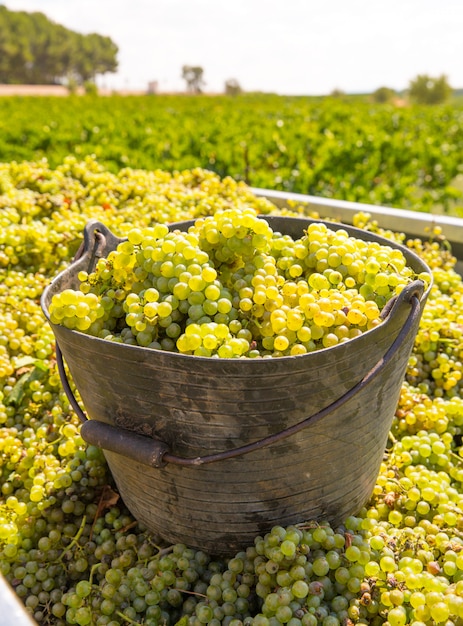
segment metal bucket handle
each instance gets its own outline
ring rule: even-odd
[[[61,351],[56,341],[56,359],[62,386],[73,409],[82,422],[81,435],[86,442],[127,457],[152,467],[159,468],[169,463],[185,466],[198,466],[240,456],[273,444],[302,430],[340,407],[361,390],[382,371],[391,360],[420,316],[420,300],[424,292],[424,283],[420,280],[415,280],[405,287],[400,294],[389,301],[382,311],[383,320],[390,316],[405,303],[410,305],[410,312],[398,335],[385,354],[361,380],[339,398],[323,409],[290,427],[252,443],[218,453],[192,458],[181,457],[171,453],[168,445],[159,440],[96,420],[90,420],[81,408],[70,386],[65,369]],[[81,260],[83,256],[90,256],[90,265],[103,255],[108,243],[107,238],[111,239],[111,246],[123,241],[115,236],[99,222],[95,221],[87,225],[84,234],[84,241],[73,261]],[[94,248],[90,250],[90,242],[92,234],[96,240]]]

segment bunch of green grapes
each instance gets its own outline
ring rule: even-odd
[[[342,228],[335,230],[322,223],[315,223],[310,225],[305,235],[293,244],[287,236],[276,241],[279,256],[277,264],[287,278],[295,280],[300,276],[316,275],[317,287],[348,289],[356,289],[365,300],[374,300],[380,308],[409,281],[413,274],[411,268],[407,267],[406,260],[401,250],[373,241],[364,240],[351,236]]]
[[[435,227],[429,238],[423,241],[416,239],[406,242],[431,268],[433,276],[433,287],[429,295],[428,304],[424,310],[419,329],[415,341],[406,376],[407,382],[416,387],[421,393],[431,397],[443,397],[456,398],[460,396],[463,388],[462,372],[463,342],[462,328],[463,322],[462,308],[463,304],[463,290],[460,274],[455,270],[456,260],[447,243],[442,237],[440,228]]]
[[[270,248],[270,242],[273,236],[273,231],[266,220],[258,218],[255,211],[247,209],[240,211],[232,209],[217,212],[212,216],[202,218],[196,221],[193,230],[197,233],[199,247],[207,252],[214,266],[219,270],[224,266],[236,267],[242,265],[248,261],[252,262],[259,253],[267,252]]]
[[[105,259],[100,259],[93,273],[80,272],[80,291],[66,290],[53,297],[50,307],[51,321],[99,337],[128,344],[200,356],[217,356],[222,358],[295,356],[343,343],[376,326],[381,322],[381,311],[387,301],[415,277],[401,250],[349,236],[346,230],[334,231],[322,223],[312,223],[299,240],[273,232],[266,220],[259,218],[254,210],[227,209],[197,220],[187,232],[169,231],[165,225],[130,230],[128,237]]]

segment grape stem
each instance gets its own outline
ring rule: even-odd
[[[116,611],[116,615],[124,619],[126,622],[135,626],[141,626],[140,622],[133,620],[123,613],[119,611]]]
[[[63,558],[65,553],[66,553],[75,546],[78,542],[85,528],[86,522],[86,515],[84,515],[80,526],[79,529],[76,534],[73,538],[71,542],[65,549],[61,555],[58,561],[62,561]]]
[[[102,563],[101,562],[93,564],[91,568],[88,583],[89,581],[90,585],[93,585],[93,576],[95,571]]]
[[[160,548],[159,546],[155,545],[153,546],[158,549],[158,554],[157,552],[156,557],[161,557],[172,552],[174,548],[174,545],[168,546],[164,548]]]

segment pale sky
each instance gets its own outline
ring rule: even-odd
[[[150,81],[158,81],[159,91],[184,91],[185,84],[181,77],[182,65],[198,65],[204,68],[205,92],[223,92],[226,79],[235,78],[244,90],[300,95],[329,94],[336,88],[348,93],[371,92],[383,85],[401,91],[420,73],[435,77],[445,74],[453,88],[463,88],[463,0],[288,0],[276,2],[268,0],[0,0],[10,10],[41,11],[54,21],[81,33],[95,32],[110,37],[119,47],[117,74],[108,74],[98,80],[99,85],[111,89],[146,90]]]

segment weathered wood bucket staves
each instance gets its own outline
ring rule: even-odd
[[[53,295],[67,288],[77,288],[79,270],[92,270],[98,258],[106,256],[121,241],[99,222],[92,221],[85,228],[82,255],[52,281],[42,295],[42,307],[56,337],[58,361],[64,387],[82,422],[83,439],[102,447],[120,494],[135,518],[169,542],[180,542],[217,554],[232,554],[253,542],[254,537],[269,530],[275,524],[287,525],[312,520],[327,521],[335,525],[361,508],[371,495],[383,456],[407,364],[429,291],[421,280],[409,284],[387,310],[383,324],[346,343],[307,354],[269,359],[223,359],[191,356],[110,342],[50,323],[48,308]],[[404,247],[376,235],[346,225],[329,223],[329,228],[344,228],[351,236],[401,249],[414,272],[432,272],[420,258]],[[266,216],[272,229],[298,238],[314,219]],[[61,353],[83,402],[85,414],[71,393]],[[192,221],[169,226],[186,230]]]

